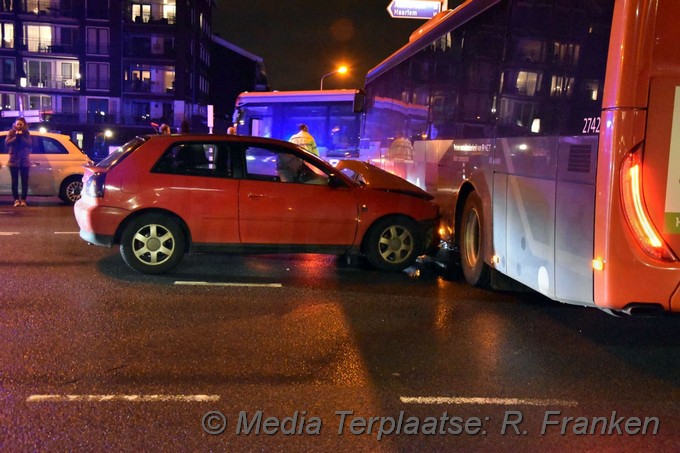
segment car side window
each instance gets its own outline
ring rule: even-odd
[[[246,173],[246,178],[254,180],[324,185],[328,184],[329,176],[319,168],[312,163],[284,150],[264,148],[256,146],[248,146],[245,151]]]
[[[280,181],[276,168],[277,154],[269,149],[256,146],[248,146],[245,150],[246,179],[266,181]]]
[[[31,153],[35,155],[42,154],[68,154],[68,150],[56,140],[46,137],[42,137],[34,135],[31,135],[31,141],[32,145],[31,149]],[[5,136],[0,137],[0,154],[6,154],[7,152],[5,145],[6,134]]]
[[[222,143],[183,142],[174,144],[164,153],[152,169],[152,173],[160,173],[182,175],[217,177],[232,177],[232,170],[231,153],[228,144]]]
[[[40,137],[32,136],[32,153],[37,154],[68,154],[68,151],[65,147],[55,140],[47,137]]]

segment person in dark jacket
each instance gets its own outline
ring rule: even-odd
[[[14,123],[12,128],[8,133],[5,140],[5,147],[9,155],[8,165],[11,175],[11,184],[15,207],[22,206],[27,206],[26,200],[28,189],[28,183],[30,163],[30,157],[32,142],[26,121],[23,117],[19,117]],[[21,176],[21,196],[19,196],[18,186],[19,178]]]

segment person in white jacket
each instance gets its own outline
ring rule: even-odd
[[[318,149],[314,138],[308,131],[308,127],[304,124],[299,124],[299,131],[290,138],[289,142],[293,143],[303,148],[310,153],[319,156]]]

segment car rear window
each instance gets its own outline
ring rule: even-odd
[[[152,170],[153,173],[161,173],[181,175],[218,177],[232,177],[232,152],[229,145],[225,142],[200,142],[183,142],[175,143],[168,149],[163,154]]]
[[[108,156],[103,159],[96,164],[95,167],[102,168],[110,168],[114,166],[119,162],[123,160],[126,156],[146,142],[146,138],[142,137],[136,137],[120,147],[111,152]]]

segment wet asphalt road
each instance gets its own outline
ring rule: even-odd
[[[430,265],[395,275],[376,272],[324,255],[274,255],[188,256],[171,275],[145,276],[127,269],[116,250],[89,246],[79,239],[71,209],[49,198],[17,210],[0,196],[0,449],[7,451],[63,450],[188,451],[327,451],[333,449],[368,451],[459,450],[474,451],[570,450],[625,451],[676,451],[680,443],[677,422],[680,411],[680,320],[676,318],[614,318],[596,310],[560,305],[533,294],[491,292],[444,279]]]

